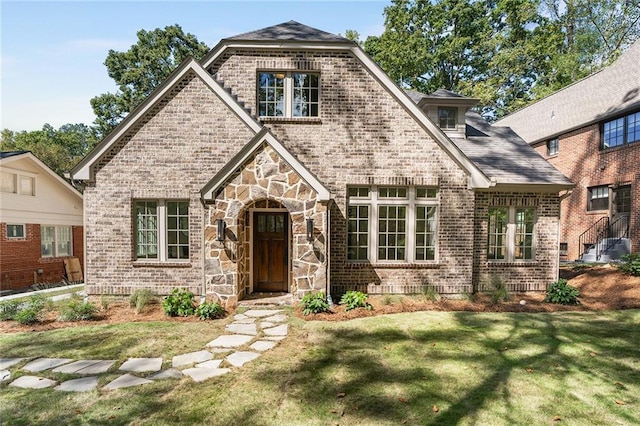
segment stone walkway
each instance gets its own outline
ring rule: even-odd
[[[116,371],[124,373],[102,388],[108,390],[143,385],[160,379],[175,379],[187,376],[193,380],[199,382],[231,372],[234,367],[238,368],[249,362],[259,358],[262,353],[274,347],[288,335],[287,317],[282,310],[266,309],[251,309],[241,314],[234,315],[234,321],[226,326],[226,333],[209,342],[203,350],[174,356],[170,368],[162,370],[163,358],[129,358]],[[49,370],[55,373],[77,374],[81,377],[59,383],[53,380],[37,375],[24,375],[12,381],[9,386],[34,389],[48,388],[52,387],[56,390],[71,392],[84,392],[98,388],[98,375],[106,373],[114,366],[116,360],[76,360],[64,358],[42,358],[0,358],[0,382],[10,381],[12,375],[11,368],[28,360],[24,366],[14,369],[34,373],[38,373]]]

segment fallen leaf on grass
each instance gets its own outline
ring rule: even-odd
[[[559,416],[554,416],[553,421],[561,421],[561,417]]]
[[[337,398],[344,398],[346,394],[343,392],[341,392],[337,394]]]
[[[590,356],[594,357],[595,356],[598,354],[594,352],[590,352]]]
[[[619,387],[624,387],[624,385],[620,382],[615,382],[615,385]]]
[[[534,371],[532,368],[528,368],[527,367],[526,372],[531,373]]]
[[[402,403],[407,403],[408,401],[408,399],[403,397],[401,397],[397,399]]]
[[[433,408],[432,409],[434,413],[440,412],[439,411],[439,409],[437,405],[433,405]]]
[[[618,405],[625,405],[627,404],[623,401],[619,400],[615,400],[615,403]]]

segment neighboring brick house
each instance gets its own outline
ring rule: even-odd
[[[36,283],[60,283],[65,277],[64,258],[79,257],[81,264],[83,259],[83,204],[82,195],[72,186],[48,167],[30,152],[0,152],[1,189],[0,194],[0,291],[18,290],[27,288]]]
[[[511,131],[492,127],[469,109],[477,101],[440,90],[431,96],[401,90],[355,43],[343,38],[292,21],[223,40],[200,61],[187,60],[72,171],[74,179],[84,182],[86,245],[86,288],[89,293],[128,294],[138,288],[151,288],[163,294],[178,286],[231,304],[253,292],[289,292],[299,297],[311,291],[330,291],[335,295],[352,288],[374,293],[417,293],[429,286],[446,295],[477,291],[491,274],[499,274],[512,290],[542,290],[557,278],[558,254],[559,194],[574,186]]]
[[[568,260],[606,261],[619,258],[621,254],[640,250],[640,40],[631,46],[611,65],[496,122],[494,126],[509,126],[560,171],[578,185],[562,203],[560,243],[564,257]]]

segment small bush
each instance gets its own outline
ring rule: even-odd
[[[130,295],[130,306],[135,308],[135,313],[140,313],[144,308],[146,306],[157,302],[157,296],[152,290],[146,289],[139,289]]]
[[[632,253],[634,254],[629,254],[622,256],[623,263],[619,266],[621,270],[634,276],[640,276],[640,253]]]
[[[193,293],[184,289],[173,289],[171,293],[163,299],[162,306],[164,311],[167,316],[181,316],[185,317],[195,314],[195,308],[193,299],[194,295]]]
[[[423,288],[423,292],[422,293],[425,299],[430,302],[437,302],[441,300],[441,296],[433,286],[427,286]]]
[[[39,311],[35,309],[27,307],[22,309],[15,315],[13,319],[21,324],[26,325],[34,324],[39,321]]]
[[[195,310],[195,315],[199,317],[202,320],[207,320],[216,319],[224,317],[226,312],[223,307],[219,304],[214,302],[204,302],[199,305]]]
[[[575,305],[579,304],[579,290],[568,284],[566,279],[559,279],[558,281],[551,284],[547,290],[545,299],[543,301],[548,303],[552,303],[566,305]]]
[[[373,309],[372,305],[367,302],[368,295],[363,293],[359,291],[347,291],[342,297],[339,304],[345,305],[345,310],[348,311],[358,308]]]
[[[497,304],[505,301],[509,301],[511,298],[505,283],[500,276],[495,274],[491,276],[490,283],[490,295],[492,304]]]
[[[302,299],[301,303],[303,310],[303,315],[309,315],[313,313],[317,313],[328,312],[330,308],[328,303],[323,292],[319,292],[315,293],[310,293],[305,295]]]
[[[26,308],[34,310],[38,313],[47,307],[52,305],[52,301],[42,294],[35,294],[28,298]]]
[[[22,302],[15,300],[9,300],[0,302],[0,320],[4,321],[9,320],[13,320],[16,315],[20,310]]]
[[[63,306],[60,312],[58,319],[59,321],[68,322],[87,320],[93,319],[98,309],[95,304],[88,302],[84,302],[73,298],[70,302]]]

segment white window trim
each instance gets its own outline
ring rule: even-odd
[[[189,199],[159,199],[145,198],[143,199],[135,199],[134,202],[133,214],[134,230],[133,241],[134,247],[133,247],[135,262],[144,263],[189,263],[191,260],[191,237],[190,229],[191,225],[190,206],[189,207],[189,257],[186,259],[172,259],[168,258],[168,236],[167,213],[167,202],[185,202],[190,205]],[[158,259],[137,257],[137,229],[135,226],[136,219],[135,212],[135,202],[157,202],[158,238]]]
[[[302,70],[286,71],[270,70],[272,71],[263,70],[259,70],[257,80],[258,84],[257,88],[260,89],[260,74],[266,73],[279,74],[284,74],[284,85],[283,89],[284,93],[284,107],[283,116],[269,116],[271,115],[258,116],[262,119],[305,119],[316,119],[320,117],[320,112],[321,104],[320,100],[321,92],[320,88],[321,84],[319,71],[306,71]],[[318,76],[318,116],[294,116],[293,113],[294,88],[293,79],[293,74],[313,74]],[[258,114],[260,110],[260,100],[258,96],[257,100],[258,104],[257,107]]]
[[[487,259],[488,262],[493,263],[531,263],[536,261],[537,251],[537,231],[538,213],[537,208],[525,206],[491,206],[494,208],[507,208],[507,232],[505,237],[507,242],[506,247],[506,255],[505,259]],[[532,251],[532,259],[515,259],[515,247],[516,225],[516,209],[533,209],[534,213]],[[489,228],[487,232],[492,232]],[[488,253],[488,244],[487,246],[487,255]]]
[[[370,213],[368,231],[368,260],[348,259],[345,252],[345,257],[349,263],[396,264],[437,264],[439,260],[439,235],[440,191],[437,192],[436,198],[416,198],[416,188],[424,186],[371,185],[368,197],[347,197],[347,207],[365,205],[369,206]],[[405,248],[406,258],[402,260],[378,260],[378,206],[398,205],[406,206],[406,244]],[[436,207],[434,235],[436,235],[434,253],[434,260],[415,260],[416,238],[416,206]],[[380,198],[378,191],[378,187],[395,187],[407,189],[407,197],[401,198]],[[366,185],[353,185],[360,187],[366,187]]]
[[[6,238],[12,240],[22,240],[26,239],[26,225],[24,224],[11,223],[7,223],[5,228]],[[9,236],[8,227],[10,226],[17,226],[21,227],[23,231],[22,232],[23,235],[21,237],[17,237]]]
[[[41,258],[73,257],[74,252],[73,245],[73,226],[67,225],[41,225],[41,232],[44,227],[54,227],[54,238],[52,246],[52,255],[42,255],[42,245],[41,248]],[[59,228],[69,228],[69,254],[59,254],[58,252]],[[42,236],[41,238],[41,245],[42,243]]]
[[[32,196],[36,196],[37,174],[16,169],[8,167],[3,167],[2,170],[4,173],[11,174],[13,178],[13,191],[2,191],[3,193],[21,195]],[[21,190],[21,180],[29,177],[32,181],[32,189],[31,193],[23,193]]]

